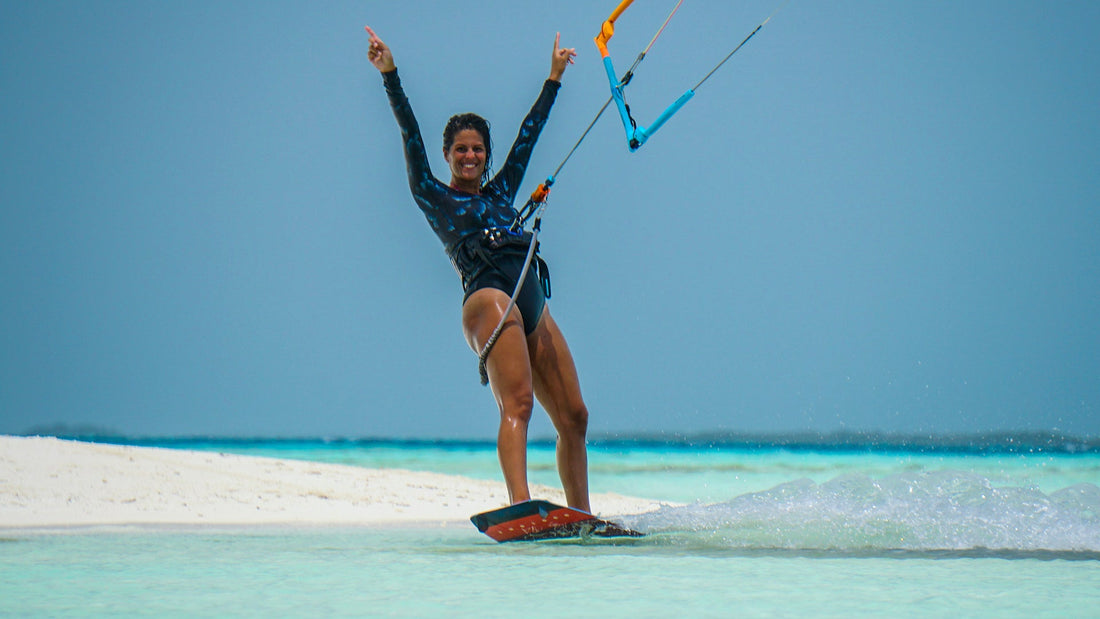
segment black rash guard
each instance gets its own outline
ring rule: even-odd
[[[500,171],[475,194],[459,191],[440,181],[432,175],[419,127],[395,69],[382,74],[390,104],[402,133],[409,183],[414,199],[443,245],[461,277],[466,300],[476,290],[486,287],[498,288],[511,296],[519,277],[530,236],[512,237],[511,242],[491,243],[486,239],[486,230],[506,231],[516,218],[517,212],[513,205],[534,146],[546,122],[560,85],[558,81],[546,80],[539,96],[526,117]],[[521,312],[527,335],[535,330],[549,292],[549,282],[545,264],[541,259],[532,262],[517,305]]]

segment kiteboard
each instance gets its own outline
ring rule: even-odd
[[[472,522],[478,530],[498,542],[546,540],[551,539],[600,537],[604,538],[619,537],[641,537],[645,534],[623,527],[616,523],[598,518],[590,513],[568,507],[564,507],[544,500],[530,500],[502,508],[477,514],[471,517]]]

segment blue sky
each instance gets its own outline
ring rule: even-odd
[[[551,173],[609,94],[593,38],[615,2],[401,2],[109,1],[8,3],[0,29],[0,432],[19,432],[44,423],[90,424],[132,434],[286,435],[491,438],[497,413],[460,333],[458,278],[408,193],[398,133],[377,73],[366,60],[366,23],[390,43],[431,152],[440,152],[442,125],[454,112],[477,111],[492,121],[497,148],[507,147],[547,73],[554,32],[579,51],[530,165],[525,192]],[[1100,19],[1097,2],[794,2],[787,5],[639,153],[628,153],[619,120],[607,114],[559,176],[544,222],[543,250],[553,273],[552,309],[577,358],[594,433],[834,430],[945,432],[1028,429],[1100,435]],[[707,72],[779,3],[687,1],[637,73],[627,98],[643,125]],[[620,68],[628,66],[675,3],[639,1],[620,20],[611,47]],[[551,434],[541,414],[531,432]],[[440,155],[431,161],[437,176],[447,172]]]

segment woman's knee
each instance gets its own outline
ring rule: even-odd
[[[529,423],[532,415],[534,401],[534,397],[530,390],[522,390],[505,395],[499,398],[499,406],[502,421],[519,422],[525,425]]]
[[[567,408],[559,414],[558,419],[557,429],[560,434],[583,437],[587,434],[589,415],[587,408],[582,404]]]

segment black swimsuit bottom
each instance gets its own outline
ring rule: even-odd
[[[463,304],[476,291],[485,288],[494,288],[511,297],[519,280],[531,238],[530,232],[493,243],[480,234],[469,237],[455,249],[451,256],[455,268],[461,274],[464,292]],[[545,262],[538,256],[536,247],[536,254],[527,271],[522,288],[515,302],[523,321],[525,334],[530,335],[537,327],[547,299],[550,295],[549,272]]]
[[[476,291],[485,288],[494,288],[502,291],[510,297],[513,293],[525,260],[525,255],[508,253],[494,256],[495,267],[486,268],[478,275],[473,278],[465,288],[463,303]],[[536,261],[532,261],[528,269],[524,283],[515,305],[519,309],[523,322],[525,335],[530,335],[536,329],[545,305],[545,295],[540,280]]]

